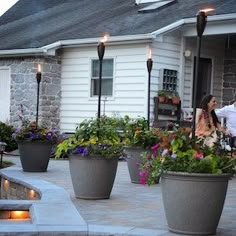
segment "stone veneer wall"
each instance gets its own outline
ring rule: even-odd
[[[225,53],[224,66],[223,85],[223,105],[228,105],[233,103],[234,101],[234,97],[236,94],[236,35],[231,35],[227,41],[226,46]]]
[[[11,94],[10,117],[10,123],[16,127],[19,127],[21,124],[19,117],[21,114],[20,108],[22,104],[24,118],[31,120],[35,120],[36,113],[37,93],[37,87],[36,74],[39,62],[42,66],[42,79],[40,84],[39,101],[39,122],[46,122],[49,126],[54,127],[59,127],[60,96],[61,86],[61,67],[60,62],[57,58],[53,57],[25,57],[23,58],[1,58],[0,62],[0,66],[6,66],[10,67],[11,79]]]
[[[38,200],[42,198],[38,192],[27,187],[18,183],[16,183],[12,181],[1,178],[1,186],[0,199],[22,200]]]

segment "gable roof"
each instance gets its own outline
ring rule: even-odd
[[[232,13],[236,13],[236,0],[230,0],[225,1],[219,0],[177,0],[170,4],[160,9],[146,13],[141,13],[137,11],[148,4],[135,5],[135,0],[98,0],[94,1],[88,0],[20,0],[0,18],[0,50],[13,49],[39,48],[61,40],[78,39],[84,39],[100,37],[106,32],[113,36],[148,34],[180,20],[186,18],[195,17],[198,10],[208,7],[213,7],[215,10],[213,14],[218,15]]]

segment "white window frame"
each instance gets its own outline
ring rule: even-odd
[[[114,67],[115,63],[114,62],[114,58],[105,58],[107,59],[103,59],[103,61],[106,60],[111,60],[112,62],[113,67],[112,76],[110,77],[106,77],[102,76],[102,80],[109,79],[113,80],[112,81],[112,83],[111,94],[101,94],[101,96],[105,97],[109,97],[109,98],[113,97],[114,91]],[[94,61],[98,61],[99,63],[99,61],[100,60],[92,58],[94,59],[91,59],[91,64],[90,69],[91,67],[90,80],[90,97],[93,98],[97,97],[99,95],[94,95],[93,90],[93,80],[95,79],[99,79],[99,75],[98,77],[93,77],[93,63]]]

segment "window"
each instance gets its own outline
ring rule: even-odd
[[[113,90],[113,59],[105,59],[103,60],[102,69],[102,84],[101,95],[104,96],[112,96]],[[93,60],[92,63],[92,69],[91,88],[91,96],[98,96],[99,94],[99,70],[100,64],[99,60]]]
[[[176,91],[177,89],[177,71],[175,70],[164,69],[162,70],[163,86],[163,90]]]

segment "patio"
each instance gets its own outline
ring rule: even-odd
[[[137,184],[132,184],[130,181],[127,167],[125,161],[120,161],[114,186],[109,200],[86,200],[76,199],[74,195],[69,171],[68,160],[56,160],[50,159],[48,170],[47,172],[36,173],[22,172],[24,175],[33,179],[38,179],[47,181],[57,185],[65,189],[70,194],[71,199],[81,215],[88,225],[88,229],[89,235],[151,235],[177,235],[168,232],[161,196],[160,185],[152,186],[150,187]],[[236,178],[234,178],[229,182],[229,186],[226,201],[219,225],[217,235],[224,236],[229,236],[236,235]],[[18,156],[4,156],[4,160],[10,160],[16,164],[15,168],[19,168],[21,173],[21,168],[20,161]]]

